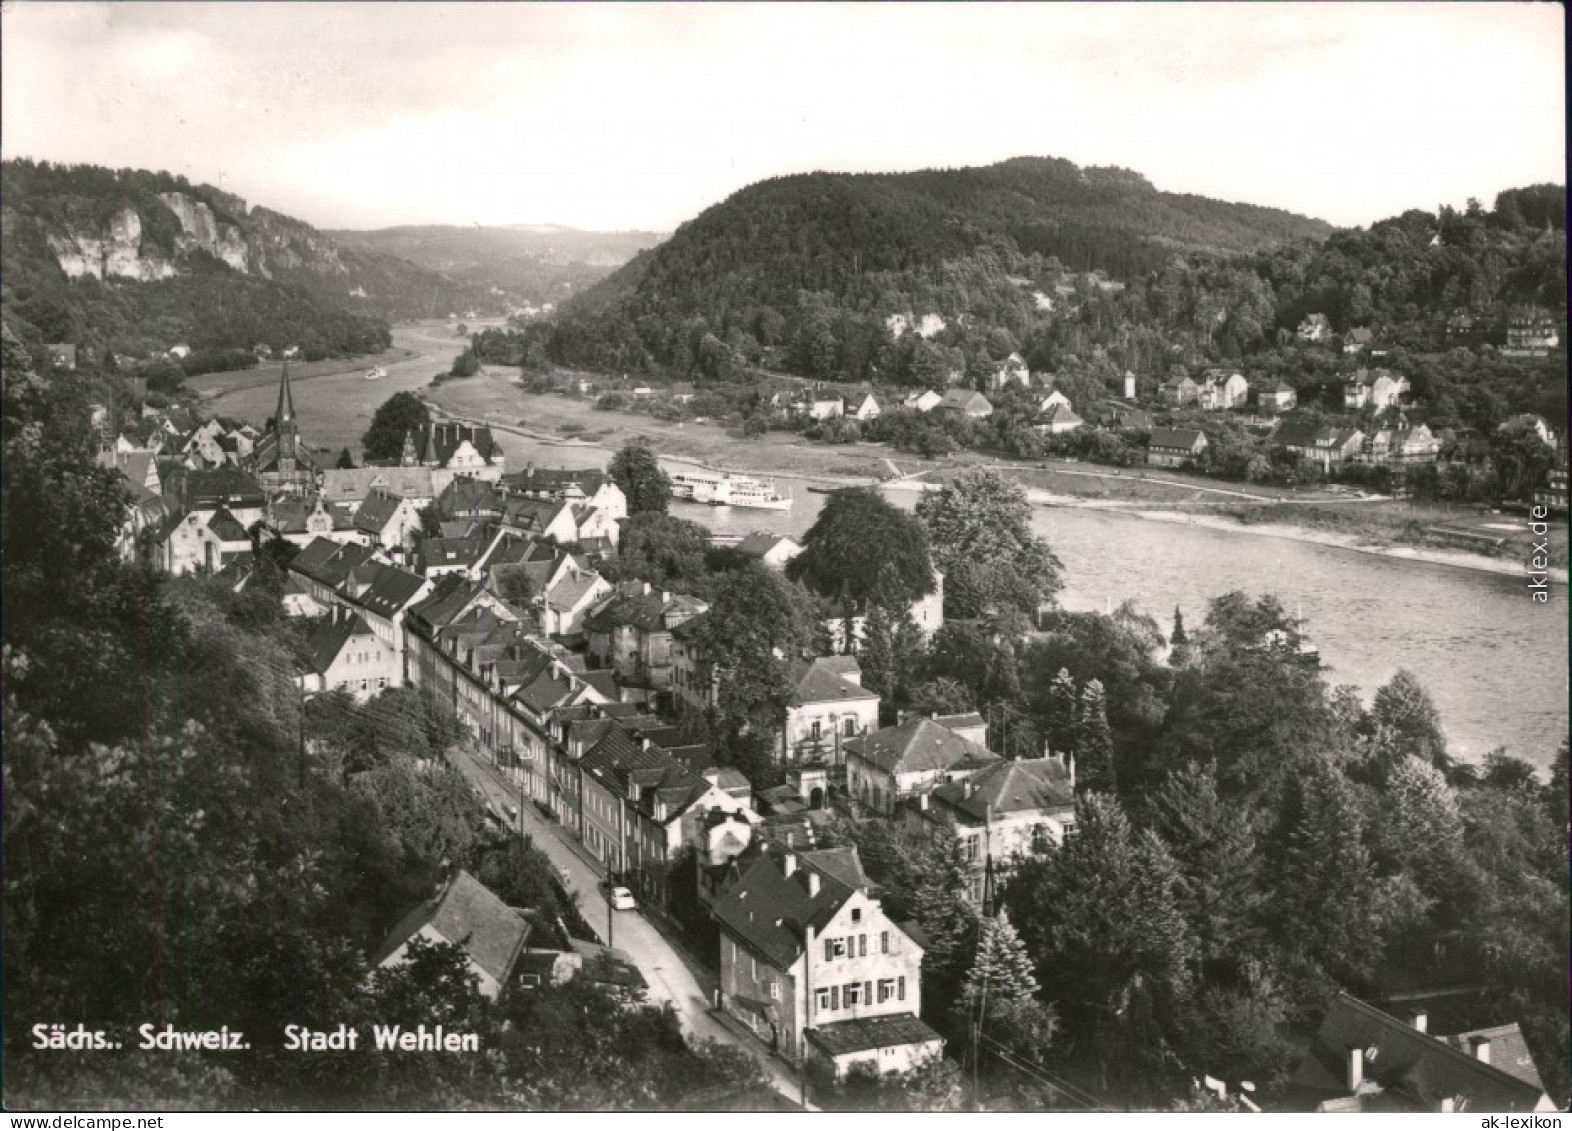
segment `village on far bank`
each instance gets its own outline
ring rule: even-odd
[[[887,823],[892,833],[956,845],[960,888],[1005,962],[1013,939],[998,893],[1015,871],[1075,838],[1079,795],[1111,771],[1044,740],[1026,748],[1010,720],[957,704],[945,710],[899,709],[864,679],[870,649],[888,646],[892,630],[869,603],[822,593],[813,648],[775,648],[791,684],[768,730],[752,728],[753,761],[720,756],[716,723],[733,674],[715,660],[712,602],[664,585],[650,543],[632,561],[620,551],[629,515],[664,511],[667,496],[770,509],[782,503],[766,485],[739,475],[663,475],[648,448],[624,449],[607,469],[511,468],[489,427],[431,416],[403,431],[397,454],[361,463],[309,447],[286,365],[267,428],[204,418],[187,406],[144,407],[135,419],[92,409],[104,443],[99,462],[130,482],[120,554],[171,575],[207,575],[240,593],[273,564],[284,569],[283,611],[301,625],[297,685],[305,698],[338,693],[365,704],[388,690],[412,688],[454,715],[468,737],[455,756],[490,774],[508,801],[479,792],[499,825],[522,830],[521,805],[603,876],[609,915],[640,915],[711,969],[714,1012],[755,1049],[833,1080],[915,1072],[944,1054],[947,1039],[923,1018],[923,969],[932,941],[911,917],[890,913],[857,845],[836,834],[839,818]],[[924,455],[1002,412],[1019,415],[1042,456],[1108,437],[1120,463],[1196,469],[1243,432],[1254,436],[1246,479],[1330,477],[1396,491],[1421,468],[1442,482],[1479,476],[1493,437],[1437,436],[1405,416],[1409,387],[1356,332],[1342,348],[1354,363],[1340,392],[1347,419],[1296,420],[1292,388],[1255,389],[1226,367],[1169,376],[1143,401],[1133,375],[1085,421],[1067,396],[1010,354],[980,388],[927,389],[882,402],[875,390],[800,383],[760,391],[770,413],[832,443],[848,426],[911,421]],[[1517,1023],[1438,1036],[1422,1013],[1375,1006],[1343,993],[1331,1007],[1274,1104],[1308,1110],[1370,1109],[1378,1078],[1390,1103],[1400,1092],[1393,1072],[1427,1081],[1403,1101],[1418,1110],[1546,1110],[1549,1100]],[[465,947],[483,994],[492,998],[592,972],[605,984],[643,985],[653,974],[623,950],[531,947],[528,922],[462,870],[394,927],[372,964],[399,964],[417,937]],[[1544,447],[1546,469],[1518,498],[1565,515],[1567,483],[1559,439],[1539,417],[1515,417],[1501,427]],[[701,547],[737,568],[783,573],[805,547],[790,537],[758,533]],[[904,610],[912,647],[928,646],[946,623],[946,576],[935,569],[932,587]],[[1068,686],[1068,727],[1107,729],[1101,683]],[[1220,1066],[1201,1089],[1221,1102],[1259,1110],[1255,1085]],[[1555,347],[1533,321],[1523,348]],[[1289,650],[1313,668],[1314,649],[1294,635]],[[1328,330],[1311,319],[1299,333],[1311,341]]]

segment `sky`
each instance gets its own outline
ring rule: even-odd
[[[1014,156],[1041,155],[1138,170],[1161,189],[1284,208],[1347,226],[1476,197],[1488,205],[1502,188],[1565,179],[1564,41],[1560,6],[1522,3],[1218,4],[292,4],[68,3],[6,0],[0,10],[0,155],[167,170],[329,229],[401,225],[554,223],[595,230],[668,230],[760,178],[813,170],[888,171],[987,164]]]

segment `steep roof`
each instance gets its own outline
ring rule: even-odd
[[[1474,1057],[1476,1042],[1483,1040],[1489,1043],[1491,1064],[1542,1093],[1545,1088],[1519,1024],[1515,1023],[1476,1029],[1438,1038],[1467,1056]]]
[[[306,645],[306,663],[312,671],[320,675],[325,675],[348,642],[355,636],[375,636],[372,631],[358,614],[335,610],[313,632]]]
[[[963,412],[979,412],[990,413],[994,410],[992,403],[978,391],[964,389],[951,389],[944,394],[935,409],[952,409]]]
[[[927,718],[917,718],[896,726],[882,729],[871,734],[846,740],[843,748],[891,774],[943,770],[961,763],[979,764],[998,760],[993,754]]]
[[[425,584],[425,579],[394,566],[384,565],[376,574],[369,588],[359,596],[358,602],[369,611],[386,619],[390,619],[399,613],[415,596]]]
[[[1079,424],[1084,423],[1083,419],[1066,404],[1058,403],[1052,405],[1041,414],[1042,421],[1049,424]]]
[[[412,499],[431,499],[434,495],[431,469],[423,467],[369,466],[350,469],[327,468],[322,471],[322,490],[329,503],[357,503],[368,496],[375,487],[383,487],[393,494]]]
[[[593,496],[609,478],[603,469],[563,469],[539,468],[529,465],[524,470],[503,477],[503,483],[510,488],[521,491],[555,494],[564,491],[571,485],[576,486],[587,496]]]
[[[378,488],[371,491],[361,504],[354,517],[355,529],[366,533],[380,534],[394,517],[404,501],[402,497],[386,490]]]
[[[451,422],[440,422],[426,425],[408,436],[414,447],[415,457],[420,463],[445,467],[459,447],[468,441],[481,457],[488,459],[501,452],[493,438],[489,427],[468,425]]]
[[[879,700],[878,694],[847,678],[845,660],[852,660],[851,669],[860,671],[852,657],[837,657],[807,662],[798,661],[789,668],[789,678],[794,686],[790,705],[797,706],[814,703]]]
[[[241,524],[227,508],[221,508],[207,521],[208,529],[223,542],[249,541],[250,536]]]
[[[354,543],[340,544],[318,537],[291,560],[290,570],[334,589],[342,583],[356,570],[374,556],[376,550]]]
[[[950,807],[978,821],[986,821],[988,816],[1030,811],[1060,811],[1074,809],[1075,799],[1067,769],[1054,759],[1042,758],[999,761],[979,770],[965,781],[948,783],[935,789],[931,796],[934,802]]]
[[[762,558],[783,542],[791,544],[799,553],[802,547],[795,541],[787,536],[762,532],[753,532],[744,537],[734,548],[737,553],[754,558]]]
[[[424,927],[429,926],[446,941],[462,947],[472,962],[500,983],[505,983],[527,939],[530,928],[526,920],[467,872],[460,869],[439,896],[411,912],[392,931],[371,961],[378,966]]]
[[[723,930],[744,942],[778,969],[788,969],[803,951],[805,925],[822,928],[853,894],[854,888],[797,855],[793,875],[785,875],[783,860],[789,852],[772,843],[761,842],[760,849],[735,883],[716,901],[712,911]],[[817,894],[809,893],[810,875],[819,877]]]
[[[500,513],[503,505],[502,495],[490,482],[461,476],[453,479],[438,496],[436,501],[441,513],[446,516],[467,512]]]
[[[458,566],[469,568],[477,562],[484,549],[481,539],[473,537],[455,539],[433,538],[421,539],[418,555],[422,569]]]
[[[246,471],[228,467],[215,469],[187,471],[184,480],[183,493],[185,505],[193,510],[225,504],[262,507],[266,505],[266,496],[254,475]]]
[[[1487,1064],[1347,994],[1339,993],[1329,1008],[1314,1039],[1292,1078],[1291,1089],[1302,1106],[1313,1109],[1318,1103],[1350,1100],[1347,1071],[1349,1049],[1363,1049],[1365,1085],[1351,1098],[1362,1111],[1437,1111],[1443,1099],[1457,1099],[1457,1107],[1472,1113],[1530,1112],[1538,1105],[1543,1091],[1491,1064]]]

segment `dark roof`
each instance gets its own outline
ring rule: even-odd
[[[357,569],[374,556],[375,552],[372,548],[352,543],[342,545],[319,537],[298,553],[290,562],[290,570],[335,589]]]
[[[847,678],[846,671],[860,671],[854,659],[842,656],[818,659],[808,662],[800,661],[792,665],[789,674],[793,687],[791,704],[797,706],[812,703],[870,700],[879,700],[878,694]]]
[[[381,488],[376,488],[366,497],[356,512],[354,520],[355,528],[363,532],[380,534],[397,512],[404,499],[398,495]]]
[[[436,628],[446,625],[458,617],[480,589],[479,584],[470,582],[461,575],[451,574],[438,578],[429,594],[407,611],[412,619],[429,627]]]
[[[571,485],[576,485],[587,496],[592,496],[601,488],[608,476],[603,469],[556,469],[528,466],[522,471],[502,477],[506,487],[516,490],[554,495],[563,492]]]
[[[579,673],[579,679],[609,700],[616,700],[620,693],[615,678],[615,673],[610,670],[596,670]]]
[[[943,1040],[941,1035],[917,1017],[909,1014],[892,1014],[830,1023],[805,1031],[807,1039],[828,1055],[833,1057],[882,1048],[924,1043]]]
[[[1204,434],[1199,430],[1191,429],[1178,429],[1154,428],[1149,439],[1149,448],[1172,448],[1193,451],[1198,442],[1204,438]]]
[[[324,676],[350,639],[356,636],[375,636],[360,615],[341,610],[334,610],[313,632],[306,645],[306,662],[311,670]]]
[[[425,579],[396,567],[384,565],[376,574],[369,588],[359,596],[358,602],[369,611],[384,618],[391,619],[411,601],[425,583]]]
[[[187,472],[184,478],[184,502],[189,509],[196,510],[228,504],[261,507],[266,505],[266,496],[256,478],[249,472],[233,468],[220,468],[208,470],[194,470]]]
[[[1444,1099],[1456,1099],[1458,1109],[1472,1113],[1531,1112],[1539,1103],[1543,1091],[1491,1064],[1487,1064],[1345,993],[1339,993],[1329,1008],[1319,1030],[1292,1078],[1291,1089],[1297,1107],[1312,1111],[1318,1104],[1348,1101],[1367,1111],[1437,1111]],[[1364,1086],[1351,1098],[1347,1083],[1348,1051],[1356,1048],[1364,1051]]]
[[[988,814],[1002,814],[1026,811],[1073,810],[1075,800],[1067,768],[1053,758],[999,761],[983,768],[964,781],[947,783],[931,793],[934,800],[980,821],[987,820]]]
[[[1543,1093],[1545,1088],[1521,1029],[1517,1022],[1505,1025],[1476,1029],[1438,1038],[1452,1047],[1472,1057],[1478,1040],[1482,1039],[1489,1042],[1491,1064]]]
[[[456,565],[469,568],[477,562],[485,547],[480,538],[473,537],[456,539],[434,538],[427,537],[421,540],[418,555],[422,569]]]
[[[766,841],[738,880],[714,905],[713,913],[721,928],[779,969],[788,969],[802,952],[805,924],[820,928],[833,916],[853,893],[854,889],[801,857]],[[782,860],[786,855],[796,855],[796,869],[787,877]],[[815,896],[809,893],[809,875],[819,876],[819,889]]]
[[[866,890],[871,882],[863,869],[858,850],[855,845],[803,850],[802,858],[851,888]]]
[[[998,760],[989,752],[928,718],[917,718],[896,726],[882,729],[871,734],[847,740],[844,745],[846,750],[890,773],[902,773],[947,769],[960,763],[984,763]]]
[[[950,409],[963,412],[982,410],[990,414],[993,410],[992,403],[979,392],[973,390],[953,389],[946,392],[934,409],[939,410]]]
[[[462,476],[453,479],[439,495],[436,500],[440,513],[450,517],[463,512],[501,514],[503,500],[500,492],[489,482]]]
[[[688,768],[655,743],[640,744],[619,726],[613,726],[579,761],[580,773],[593,777],[616,795],[626,799],[641,813],[663,823],[675,819],[710,788],[709,782]],[[657,802],[664,806],[664,815],[657,815]]]
[[[207,527],[223,542],[248,541],[250,537],[246,530],[227,508],[221,508],[208,520]]]
[[[481,457],[489,459],[500,450],[494,441],[489,427],[467,425],[449,422],[442,422],[428,425],[414,432],[411,437],[414,447],[416,459],[420,464],[445,466],[462,443],[469,441]]]
[[[411,912],[395,927],[371,961],[376,967],[428,924],[447,941],[463,948],[473,963],[501,983],[505,982],[528,937],[530,927],[523,917],[465,871],[459,870],[439,896]]]

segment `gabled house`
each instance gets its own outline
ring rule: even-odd
[[[508,493],[542,500],[565,500],[607,511],[615,521],[627,517],[626,496],[604,469],[557,469],[537,468],[530,462],[522,472],[503,476],[502,484]]]
[[[837,397],[816,397],[802,401],[802,413],[812,420],[819,421],[826,420],[843,416],[845,407],[842,399]]]
[[[1243,406],[1247,399],[1249,390],[1248,383],[1241,373],[1216,368],[1206,370],[1198,384],[1197,403],[1201,409],[1209,411],[1227,411]]]
[[[1378,409],[1398,406],[1403,395],[1409,392],[1410,386],[1408,379],[1387,369],[1370,370],[1361,368],[1344,382],[1343,401],[1345,409],[1360,409],[1370,405]]]
[[[289,573],[299,577],[312,597],[324,605],[336,604],[340,598],[339,590],[355,571],[376,558],[377,550],[357,543],[338,543],[326,538],[317,538],[296,554],[289,563]]]
[[[1517,414],[1502,422],[1498,427],[1498,431],[1507,432],[1522,430],[1530,431],[1545,445],[1553,449],[1558,448],[1557,437],[1544,418],[1536,414]]]
[[[793,663],[788,675],[793,687],[776,750],[783,763],[823,763],[843,765],[842,746],[846,740],[868,734],[878,728],[880,695],[862,686],[860,665],[852,655],[826,657]]]
[[[1079,428],[1085,422],[1065,403],[1052,405],[1048,410],[1040,415],[1033,425],[1034,430],[1043,435],[1057,435],[1071,432]]]
[[[402,659],[392,646],[379,637],[355,611],[335,604],[309,638],[306,648],[306,669],[296,681],[307,695],[329,691],[344,691],[363,703],[386,688],[399,686],[402,681]]]
[[[1424,423],[1410,428],[1405,419],[1395,427],[1379,427],[1365,438],[1360,458],[1363,462],[1386,466],[1400,466],[1419,463],[1435,463],[1442,444]]]
[[[303,548],[319,537],[337,542],[359,541],[352,516],[328,507],[323,496],[281,495],[269,501],[264,521],[273,533],[295,545]]]
[[[174,576],[195,572],[215,574],[237,558],[252,553],[253,545],[248,529],[226,507],[215,510],[194,511],[181,517],[168,519],[157,538],[159,544],[156,555],[164,571]]]
[[[407,433],[399,462],[402,467],[424,467],[434,470],[433,480],[440,492],[455,476],[497,482],[505,472],[505,455],[487,427],[448,422],[436,422]]]
[[[431,469],[423,467],[394,467],[372,466],[348,469],[329,468],[322,472],[321,494],[329,506],[353,511],[376,489],[411,500],[420,508],[436,498]]]
[[[783,570],[788,562],[802,552],[803,547],[788,536],[759,532],[754,532],[746,536],[735,546],[735,553],[759,562],[774,570]]]
[[[1301,457],[1320,464],[1324,472],[1330,472],[1331,468],[1353,460],[1363,451],[1365,436],[1362,430],[1336,427],[1307,421],[1283,420],[1272,434],[1271,443],[1288,449]]]
[[[540,595],[540,607],[542,630],[548,634],[566,636],[578,633],[583,629],[590,610],[613,592],[613,586],[596,571],[570,564],[559,573]]]
[[[999,759],[987,749],[965,739],[928,718],[921,717],[856,738],[848,739],[841,745],[847,769],[847,787],[851,797],[867,809],[891,817],[901,800],[950,781],[958,781]]]
[[[1041,398],[1037,406],[1038,415],[1046,415],[1056,406],[1062,406],[1066,408],[1073,408],[1071,400],[1061,391],[1054,389]]]
[[[503,493],[496,484],[472,478],[455,478],[440,492],[435,501],[437,512],[443,520],[486,520],[498,518],[503,512]]]
[[[1073,772],[1058,758],[1004,760],[989,764],[964,779],[942,785],[903,801],[899,813],[906,827],[932,835],[942,829],[957,838],[972,872],[969,895],[973,902],[981,905],[991,883],[995,892],[1020,860],[1044,853],[1050,846],[1062,844],[1067,830],[1073,827],[1075,801]]]
[[[422,528],[421,512],[412,500],[404,498],[382,489],[374,489],[361,504],[354,516],[354,527],[358,535],[368,544],[391,550],[412,545]]]
[[[1351,329],[1343,338],[1343,353],[1351,355],[1361,353],[1371,348],[1374,341],[1374,335],[1370,329],[1362,327]]]
[[[1287,1094],[1289,1110],[1315,1112],[1466,1113],[1470,1116],[1554,1111],[1555,1106],[1542,1087],[1495,1065],[1493,1041],[1481,1031],[1467,1037],[1468,1051],[1428,1033],[1422,1013],[1409,1024],[1345,993],[1338,993],[1331,1003],[1312,1042],[1291,1078]]]
[[[943,401],[943,397],[932,390],[925,389],[907,397],[903,403],[904,407],[920,413],[927,413],[937,408]]]
[[[496,1001],[507,984],[531,931],[527,921],[467,872],[459,869],[436,897],[412,911],[395,926],[371,960],[372,968],[388,968],[408,961],[408,944],[417,937],[428,943],[456,945],[464,950],[471,971],[478,979],[481,994]]]
[[[949,390],[934,407],[933,411],[943,414],[966,417],[972,419],[985,419],[993,413],[993,405],[984,395],[977,391],[957,388]]]
[[[856,1065],[868,1066],[876,1075],[907,1070],[942,1053],[943,1039],[920,1020],[922,945],[887,915],[880,901],[863,888],[853,887],[795,851],[765,841],[728,865],[736,873],[712,905],[721,938],[720,1005],[783,1057],[797,1063],[817,1061],[838,1079]]]
[[[117,448],[100,451],[96,457],[97,465],[111,471],[117,471],[134,486],[144,489],[156,495],[162,493],[162,482],[159,472],[155,453],[150,450],[122,450]]]
[[[172,493],[181,508],[188,511],[228,510],[238,521],[247,526],[264,517],[268,497],[255,475],[231,467],[211,470],[190,470],[175,473],[165,480],[166,493]]]
[[[1195,429],[1154,428],[1151,433],[1147,450],[1147,463],[1152,466],[1179,467],[1198,459],[1209,444],[1205,433]]]
[[[1161,386],[1159,391],[1163,403],[1171,407],[1180,407],[1197,402],[1199,398],[1200,386],[1187,374],[1180,372],[1173,375]]]
[[[1333,331],[1329,320],[1323,313],[1312,313],[1302,320],[1296,332],[1297,339],[1303,342],[1318,343],[1330,340]]]
[[[871,391],[867,391],[858,396],[848,397],[845,401],[844,414],[854,419],[861,421],[876,419],[882,412],[881,406]]]
[[[995,363],[989,376],[990,388],[997,390],[1005,388],[1013,384],[1029,388],[1031,381],[1029,369],[1023,357],[1017,352],[1012,352],[1007,358]]]
[[[588,638],[588,655],[593,666],[612,669],[622,683],[662,690],[672,685],[672,631],[686,620],[707,610],[707,604],[690,596],[662,592],[640,581],[619,586],[618,591],[593,609],[584,620],[584,630]]]
[[[474,579],[478,571],[478,565],[489,544],[479,534],[456,538],[441,538],[425,537],[420,540],[414,559],[415,568],[426,578],[436,578],[453,575]]]
[[[1290,411],[1297,406],[1297,392],[1290,386],[1280,381],[1273,386],[1260,388],[1257,393],[1257,405],[1264,412],[1276,413]]]

